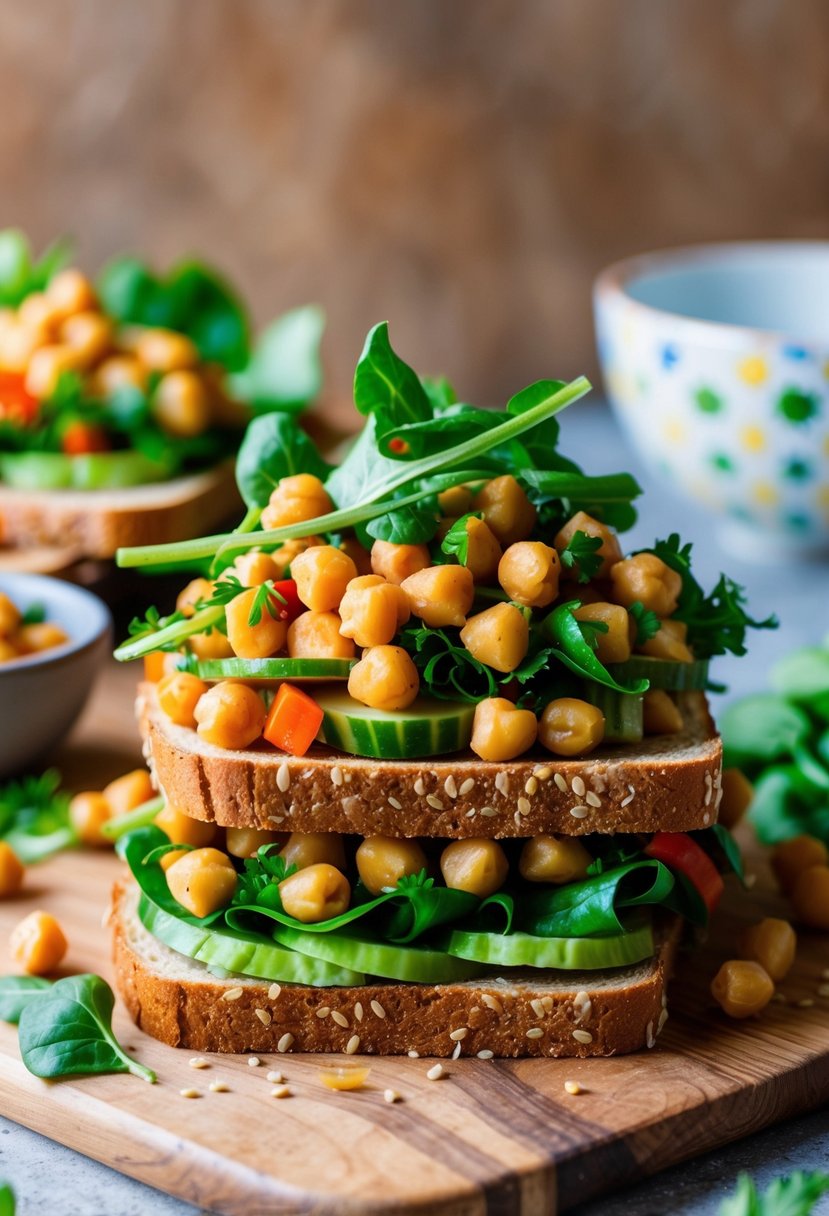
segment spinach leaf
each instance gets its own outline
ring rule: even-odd
[[[810,1216],[818,1199],[824,1194],[829,1193],[829,1174],[820,1171],[808,1172],[799,1171],[791,1175],[775,1179],[763,1194],[759,1194],[752,1178],[746,1174],[740,1174],[735,1192],[720,1205],[719,1216]]]
[[[648,680],[632,680],[628,686],[617,682],[600,661],[585,638],[580,622],[573,616],[573,611],[580,606],[580,601],[575,600],[558,606],[541,623],[542,632],[553,644],[556,658],[575,673],[619,692],[637,694],[645,692],[649,686]]]
[[[447,377],[436,377],[420,376],[421,384],[433,410],[438,410],[455,404],[458,400],[457,393]]]
[[[782,696],[797,702],[803,702],[810,706],[813,698],[829,693],[829,650],[822,647],[804,647],[788,654],[773,665],[771,672],[771,687]]]
[[[467,530],[468,521],[473,518],[482,518],[481,513],[467,513],[456,520],[446,534],[441,544],[441,552],[448,556],[455,556],[461,565],[465,565],[467,561],[469,540]]]
[[[39,998],[27,1004],[20,1013],[18,1036],[22,1060],[28,1070],[38,1077],[53,1078],[67,1075],[129,1072],[153,1084],[156,1079],[154,1072],[129,1057],[115,1039],[111,1026],[114,995],[108,984],[97,975],[83,974],[60,980]]]
[[[726,708],[721,716],[720,729],[730,762],[738,765],[746,761],[767,763],[792,754],[796,746],[807,739],[811,730],[809,719],[803,710],[773,693],[758,693],[742,699]]]
[[[392,427],[384,430],[377,442],[382,455],[398,461],[410,461],[439,453],[452,446],[493,430],[503,421],[503,414],[493,410],[485,410],[463,404],[449,407],[422,421]],[[488,471],[489,475],[510,471],[511,466],[503,461],[497,452],[491,451],[488,455],[492,463]]]
[[[17,1023],[23,1010],[31,1001],[36,1000],[52,987],[52,981],[40,977],[12,975],[0,976],[0,1020],[13,1024]]]
[[[316,446],[292,415],[275,412],[261,415],[253,420],[248,427],[239,450],[236,468],[236,478],[240,493],[248,508],[267,506],[270,494],[282,478],[300,473],[310,473],[324,480],[330,469],[320,455]]]
[[[625,913],[641,907],[664,905],[674,891],[675,881],[671,870],[661,862],[651,859],[641,859],[564,886],[531,893],[520,901],[516,909],[516,925],[520,930],[537,936],[562,937],[591,936],[624,932],[630,923]]]
[[[370,521],[365,526],[365,532],[371,538],[397,544],[418,544],[427,543],[434,537],[438,524],[436,505],[429,506],[418,503],[396,509],[392,507],[389,512]]]
[[[814,787],[795,765],[782,765],[767,768],[755,782],[753,799],[749,812],[749,817],[761,842],[768,845],[774,844],[800,834],[812,835],[829,842],[829,809],[825,792]]]
[[[396,353],[391,346],[388,333],[388,322],[382,322],[374,326],[369,332],[355,370],[354,383],[354,401],[357,408],[363,415],[376,414],[383,422],[382,430],[412,422],[422,422],[431,418],[430,401],[416,373]]]
[[[249,403],[256,412],[278,410],[298,412],[318,396],[322,387],[322,368],[319,349],[325,322],[323,311],[313,305],[286,312],[265,328],[256,340],[247,363],[230,378],[230,388],[236,399]]]

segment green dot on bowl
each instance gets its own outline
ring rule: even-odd
[[[711,414],[718,413],[722,411],[724,407],[724,402],[722,397],[710,387],[704,386],[695,391],[694,398],[696,404],[700,411]]]
[[[816,394],[806,392],[796,388],[788,388],[778,397],[777,408],[779,413],[788,421],[796,425],[802,424],[809,421],[819,413],[819,400]]]
[[[735,471],[736,467],[736,463],[732,457],[726,453],[721,452],[713,453],[709,458],[711,466],[719,472],[726,473],[731,473]]]

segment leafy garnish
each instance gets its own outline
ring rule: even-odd
[[[161,616],[157,607],[151,606],[146,609],[144,618],[133,617],[128,626],[128,636],[136,641],[152,638],[166,628],[186,619],[182,612],[175,612],[165,617]],[[176,650],[178,646],[177,641],[167,645],[161,644],[151,648],[158,649]]]
[[[243,871],[239,876],[237,887],[232,900],[233,905],[256,904],[263,891],[268,889],[272,907],[274,899],[278,899],[278,884],[298,870],[295,864],[289,864],[276,851],[277,845],[269,844],[260,847],[254,857],[245,859]]]
[[[498,686],[495,673],[472,656],[459,640],[459,631],[412,625],[400,631],[397,641],[411,656],[418,670],[423,688],[429,695],[445,700],[474,702],[496,695]]]
[[[462,566],[467,562],[469,541],[467,527],[469,520],[475,518],[483,518],[480,512],[464,514],[454,522],[441,543],[441,552],[448,556],[454,555]]]
[[[6,841],[24,864],[34,863],[77,843],[77,835],[69,820],[69,795],[60,790],[60,774],[51,768],[39,776],[32,776],[11,782],[0,789],[0,837]]]
[[[17,1023],[24,1008],[31,1002],[39,997],[52,986],[52,981],[41,977],[24,975],[0,975],[0,1020],[12,1024]]]
[[[284,596],[276,590],[272,581],[268,580],[256,588],[248,617],[248,624],[253,627],[259,624],[265,611],[275,620],[280,619],[282,615],[281,609],[285,607],[287,602]]]
[[[620,684],[598,659],[592,647],[585,637],[584,626],[600,622],[578,622],[573,613],[580,605],[579,601],[571,601],[555,608],[544,620],[541,627],[543,633],[553,644],[555,656],[558,660],[575,673],[621,693],[639,694],[647,690],[649,684],[647,680],[634,680],[628,685]]]
[[[597,551],[602,548],[603,541],[601,537],[591,536],[579,529],[573,535],[567,545],[560,553],[560,559],[563,566],[567,569],[576,572],[577,582],[582,583],[587,583],[596,575],[602,564],[603,559]]]
[[[241,370],[231,375],[229,382],[231,391],[237,399],[249,403],[257,413],[275,410],[294,412],[301,410],[319,395],[322,385],[322,370],[319,348],[325,322],[323,311],[315,306],[306,306],[286,312],[265,328],[255,341],[248,360]]]
[[[354,376],[354,404],[363,415],[373,414],[381,421],[381,431],[407,423],[425,421],[431,417],[430,401],[416,373],[394,352],[389,340],[387,322],[380,322],[369,331]]]
[[[0,1184],[0,1216],[15,1216],[16,1210],[16,1204],[14,1192],[11,1186],[4,1182]]]
[[[57,271],[65,265],[71,252],[68,241],[60,240],[49,246],[39,259],[34,260],[27,237],[18,229],[6,229],[0,232],[0,305],[7,307],[16,307],[31,293],[42,290]]]
[[[391,510],[366,524],[365,531],[370,538],[391,543],[406,544],[421,544],[429,542],[435,534],[438,524],[438,516],[436,508],[428,503],[432,500],[427,500],[425,504],[418,503]]]
[[[236,468],[236,481],[247,508],[262,508],[267,505],[270,495],[281,479],[300,473],[309,473],[324,479],[330,470],[313,441],[300,426],[294,417],[281,413],[268,413],[254,419],[248,427],[238,453]]]
[[[633,645],[639,646],[643,645],[656,635],[661,627],[661,621],[655,612],[649,609],[645,609],[644,605],[639,601],[635,601],[628,609],[629,615],[633,618],[636,628],[636,634]]]
[[[819,1171],[809,1172],[798,1171],[792,1175],[775,1179],[762,1194],[758,1193],[754,1180],[747,1174],[740,1174],[735,1192],[722,1203],[719,1209],[719,1216],[810,1216],[817,1201],[824,1194],[829,1193],[829,1174]]]

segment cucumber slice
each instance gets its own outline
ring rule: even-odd
[[[192,925],[167,913],[142,893],[138,910],[139,918],[147,931],[168,947],[208,966],[260,979],[322,987],[360,985],[365,983],[365,976],[355,971],[289,949],[270,941],[263,935],[244,933],[215,925],[205,928]]]
[[[172,476],[174,468],[170,463],[152,460],[139,451],[71,455],[49,452],[29,452],[6,454],[0,457],[0,478],[11,487],[24,490],[68,489],[92,490],[130,487],[165,480]]]
[[[252,681],[288,680],[302,682],[347,679],[356,660],[328,658],[276,658],[256,659],[229,658],[200,661],[187,668],[204,681],[231,679],[241,679]]]
[[[519,966],[567,970],[588,970],[627,966],[652,956],[655,950],[651,926],[647,924],[624,934],[592,938],[543,938],[519,932],[503,934],[455,930],[450,934],[447,949],[451,955],[485,964],[510,967]]]
[[[476,963],[452,956],[441,950],[384,943],[345,933],[311,933],[277,925],[272,934],[278,943],[301,954],[342,967],[353,968],[368,975],[406,982],[433,983],[448,983],[470,978],[480,973],[481,968]]]
[[[634,655],[628,661],[609,667],[617,680],[648,679],[652,688],[676,691],[703,690],[708,686],[709,660],[695,660],[691,662],[682,662],[643,655]]]
[[[640,741],[643,736],[643,696],[634,694],[624,694],[592,681],[584,681],[584,696],[586,700],[601,710],[605,718],[605,726],[604,741],[609,742],[620,742],[627,743]]]
[[[405,711],[385,711],[373,709],[353,699],[344,691],[334,689],[321,692],[315,699],[324,712],[324,720],[318,738],[329,745],[351,754],[380,759],[398,759],[431,756],[461,751],[468,746],[471,736],[475,705],[471,703],[455,703],[421,697]]]

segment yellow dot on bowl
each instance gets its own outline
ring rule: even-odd
[[[826,379],[829,380],[829,360],[825,360],[823,367],[823,374]]]
[[[760,356],[749,356],[739,362],[737,369],[738,376],[747,384],[754,386],[762,384],[768,377],[768,365],[765,359]]]
[[[816,491],[815,496],[818,506],[825,510],[829,510],[829,484],[823,484]]]
[[[759,505],[768,506],[773,506],[778,504],[779,500],[779,494],[777,489],[772,482],[764,481],[756,481],[752,487],[752,496]]]
[[[686,435],[686,429],[683,423],[677,419],[670,419],[665,422],[663,430],[664,436],[669,443],[678,445],[684,442]]]
[[[740,435],[742,445],[748,452],[760,452],[764,450],[767,442],[765,433],[762,428],[756,425],[747,425],[742,428]]]
[[[822,448],[823,454],[829,457],[829,434],[822,440]]]

